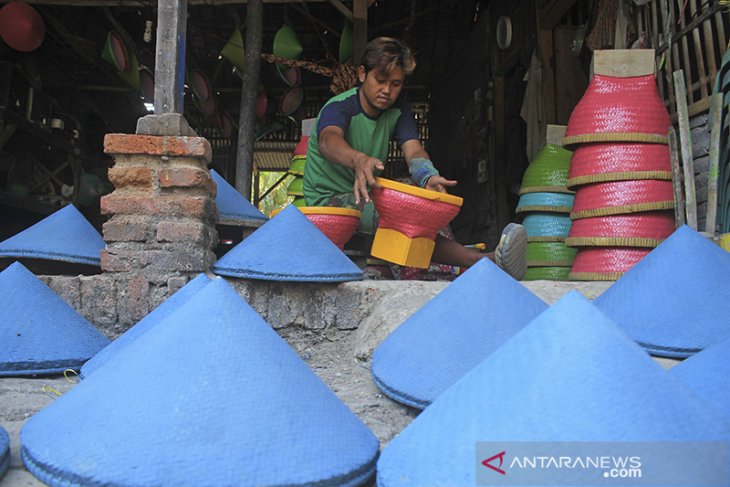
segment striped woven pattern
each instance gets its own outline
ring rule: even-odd
[[[570,234],[565,243],[570,246],[612,246],[635,247],[655,247],[673,233],[676,228],[673,211],[655,211],[632,214],[625,214],[579,219],[574,221],[570,230]]]
[[[528,242],[527,247],[526,259],[528,267],[547,266],[551,267],[560,266],[571,266],[576,254],[576,249],[568,247],[562,242]]]
[[[589,183],[637,179],[655,179],[672,180],[668,146],[660,144],[632,143],[600,143],[580,145],[576,148],[571,159],[567,185],[571,187]]]
[[[438,201],[434,201],[411,194],[384,187],[371,189],[371,196],[377,210],[379,217],[378,227],[398,231],[411,238],[424,237],[434,240],[440,229],[451,221],[460,211],[460,206]]]
[[[566,186],[568,173],[571,157],[571,152],[555,144],[547,144],[536,156],[524,173],[521,188],[519,194],[539,192],[553,192],[570,193]]]
[[[574,109],[568,123],[564,140],[564,145],[606,141],[622,141],[656,143],[667,143],[667,134],[671,121],[658,92],[655,77],[651,75],[623,78],[595,74],[592,79],[584,95]]]
[[[572,222],[568,215],[557,213],[530,213],[524,217],[524,219],[522,223],[526,230],[528,237],[528,241],[548,241],[550,240],[539,240],[545,238],[556,239],[551,241],[561,241],[568,236]]]
[[[571,219],[587,218],[591,217],[665,209],[672,209],[674,205],[674,198],[672,182],[659,180],[632,180],[590,184],[582,187],[577,191],[571,215]]]
[[[574,199],[574,195],[570,194],[565,194],[550,192],[540,192],[536,193],[530,193],[521,195],[516,210],[517,213],[537,211],[538,212],[570,213],[573,206]]]
[[[565,281],[569,280],[569,275],[571,270],[570,266],[547,266],[543,267],[529,267],[523,279],[524,280],[552,280]]]
[[[629,270],[650,252],[650,248],[606,247],[586,248],[579,248],[575,257],[570,275],[571,280],[596,280],[609,281],[616,280]]]

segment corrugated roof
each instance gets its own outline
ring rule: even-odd
[[[295,141],[273,140],[257,140],[254,145],[254,169],[261,171],[285,171],[289,168],[297,142]]]

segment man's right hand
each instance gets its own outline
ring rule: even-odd
[[[361,152],[354,160],[355,180],[353,190],[356,204],[360,207],[361,201],[367,204],[370,200],[368,189],[368,185],[371,187],[381,187],[375,182],[374,170],[384,170],[384,164],[379,159],[368,156]]]

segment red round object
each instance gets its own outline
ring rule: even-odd
[[[359,218],[351,216],[343,215],[313,214],[304,213],[306,217],[340,249],[343,249],[345,245],[352,237],[359,223]]]
[[[18,51],[25,52],[30,52],[38,48],[43,42],[45,35],[45,24],[40,14],[34,8],[27,4],[20,2],[12,2],[7,4],[0,9],[0,36],[9,46]]]
[[[654,75],[622,78],[600,75],[594,75],[585,93],[571,114],[566,130],[564,142],[566,145],[584,142],[611,141],[649,141],[666,143],[670,121],[668,113],[659,95]]]
[[[302,136],[294,151],[294,155],[306,155],[308,145],[309,141],[309,136]]]
[[[629,143],[596,143],[580,145],[576,148],[571,159],[567,183],[569,187],[590,183],[610,181],[637,179],[660,179],[671,180],[671,169],[669,147],[663,144]]]
[[[655,247],[673,233],[676,228],[673,211],[651,211],[632,214],[625,214],[588,218],[575,220],[571,226],[568,238],[565,243],[571,246],[619,246],[642,247]]]
[[[279,112],[286,116],[292,115],[299,107],[303,100],[304,94],[302,88],[298,87],[287,90],[281,97],[279,105]]]
[[[202,103],[209,99],[212,95],[212,91],[207,76],[201,71],[196,69],[191,71],[190,75],[191,85],[194,93]]]
[[[430,200],[414,195],[383,187],[371,189],[371,196],[379,215],[378,228],[390,229],[395,230],[411,238],[425,237],[433,240],[441,229],[455,217],[460,210],[460,206],[442,202]]]
[[[215,97],[211,97],[204,101],[198,101],[197,104],[198,107],[203,114],[210,117],[214,115],[217,110],[217,102]]]
[[[644,257],[651,252],[651,248],[598,247],[597,247],[595,248],[583,248],[579,249],[573,263],[570,275],[570,279],[589,280],[615,280],[630,269]]]
[[[572,219],[576,219],[665,209],[672,209],[674,205],[674,197],[672,181],[656,180],[631,180],[589,184],[580,187],[576,192],[572,211],[570,215]]]
[[[256,103],[255,114],[256,119],[262,119],[266,113],[268,103],[267,96],[265,91],[261,91],[258,96]]]
[[[142,66],[139,71],[140,77],[140,84],[142,93],[148,102],[153,102],[154,98],[154,90],[155,86],[154,75],[150,69],[144,66]]]

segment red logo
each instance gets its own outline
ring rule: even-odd
[[[506,452],[502,450],[502,452],[495,455],[483,461],[482,464],[486,467],[491,469],[500,474],[504,475],[507,473],[500,468],[498,468],[502,466],[504,458]],[[499,458],[499,465],[495,466],[489,463]]]

